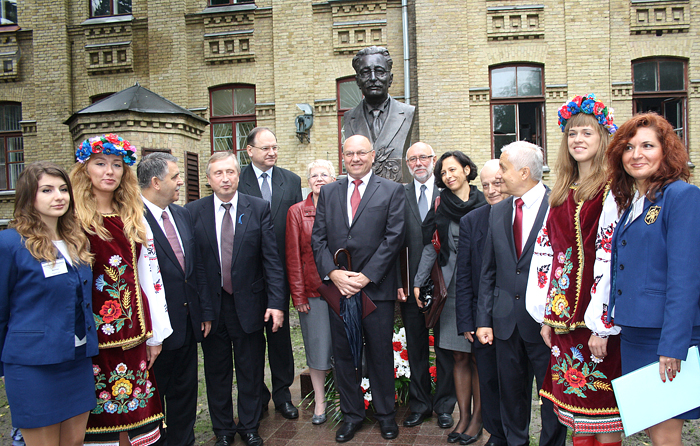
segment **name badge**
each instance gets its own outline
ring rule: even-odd
[[[58,275],[67,273],[66,259],[62,258],[58,258],[60,259],[56,259],[55,263],[51,262],[42,262],[42,266],[45,278],[49,278]]]

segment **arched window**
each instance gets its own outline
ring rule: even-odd
[[[362,99],[362,92],[357,84],[354,76],[348,76],[337,80],[337,105],[338,127],[338,144],[339,167],[338,172],[345,173],[342,154],[342,145],[345,141],[344,128],[344,114],[349,110],[357,106]]]
[[[22,117],[22,113],[21,104],[8,102],[0,103],[0,190],[14,190],[16,181],[24,166],[23,141],[20,124]]]
[[[505,66],[491,67],[490,72],[491,111],[492,133],[492,145],[494,158],[500,157],[502,147],[517,140],[525,140],[535,144],[544,149],[544,96],[543,67],[534,65],[519,64]]]
[[[633,73],[634,91],[633,95],[634,103],[634,113],[653,111],[665,117],[673,126],[678,135],[687,147],[687,72],[687,61],[683,59],[659,58],[634,61],[632,65]]]
[[[249,164],[250,160],[245,150],[245,142],[247,134],[256,126],[255,103],[255,87],[251,85],[227,85],[210,88],[211,126],[212,154],[219,151],[231,151],[237,155],[241,167]]]

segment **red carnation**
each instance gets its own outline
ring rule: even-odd
[[[400,354],[401,358],[405,360],[408,360],[408,353],[406,349],[404,349]]]
[[[393,348],[394,351],[399,352],[401,351],[403,347],[401,343],[402,342],[394,341],[396,342],[392,342]]]
[[[434,337],[435,336],[431,335],[429,337],[429,346],[434,346]]]
[[[436,379],[437,375],[437,373],[436,366],[432,366],[430,367],[429,368],[429,372],[430,376],[434,379]]]
[[[104,323],[111,323],[122,315],[121,306],[117,300],[109,300],[104,303],[100,311]]]

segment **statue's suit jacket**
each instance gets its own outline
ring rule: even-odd
[[[364,111],[364,99],[354,108],[345,113],[344,138],[359,134],[367,137],[372,143],[377,155],[386,154],[390,157],[401,159],[410,145],[410,138],[414,119],[415,107],[400,102],[390,97],[390,103],[388,113],[380,134],[376,141],[372,140],[370,129]],[[409,178],[408,172],[404,172],[405,178]],[[398,165],[403,165],[405,170],[405,162]]]
[[[522,338],[528,342],[537,343],[542,342],[539,324],[535,322],[526,310],[525,301],[529,267],[537,235],[543,224],[548,207],[549,188],[547,189],[537,214],[534,224],[523,248],[521,258],[517,258],[513,236],[513,196],[492,206],[489,221],[489,228],[484,246],[477,312],[476,327],[492,327],[496,338],[503,340],[510,338],[516,325]]]

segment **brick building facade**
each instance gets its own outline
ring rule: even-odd
[[[140,131],[159,136],[139,138],[143,150],[171,150],[203,196],[210,193],[204,175],[204,164],[213,150],[242,148],[241,137],[254,125],[271,127],[276,133],[281,148],[279,164],[303,175],[306,163],[321,157],[340,165],[339,148],[342,112],[359,101],[350,60],[358,49],[374,44],[387,47],[394,59],[392,96],[418,106],[412,139],[431,143],[438,153],[459,148],[469,154],[479,166],[498,153],[501,145],[516,139],[528,139],[545,147],[547,165],[553,165],[561,134],[556,121],[557,108],[571,95],[591,92],[615,110],[615,123],[622,123],[638,110],[658,110],[672,121],[687,144],[692,162],[700,160],[700,0],[543,0],[448,0],[379,0],[259,0],[49,0],[3,1],[0,35],[0,150],[0,220],[11,218],[14,181],[23,164],[44,158],[70,167],[77,141],[66,122],[73,114],[110,94],[138,84],[211,122],[203,131],[189,132],[185,144],[170,144],[168,123],[146,116],[120,120],[91,118],[78,134],[114,132],[133,134]],[[297,139],[295,117],[303,113],[295,104],[310,104],[314,114],[308,142]],[[408,79],[405,83],[404,42],[408,42]],[[547,173],[544,181],[553,185],[553,173]]]

